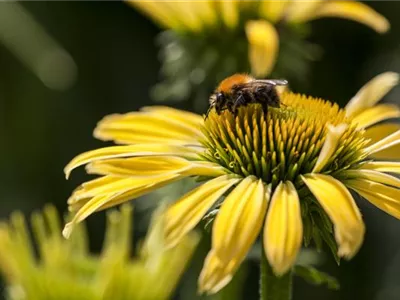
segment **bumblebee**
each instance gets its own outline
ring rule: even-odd
[[[264,113],[267,113],[269,107],[281,107],[280,99],[275,87],[278,86],[284,86],[288,84],[287,80],[260,79],[256,79],[246,74],[234,74],[221,82],[209,99],[210,105],[205,117],[206,119],[212,108],[215,108],[216,113],[219,115],[222,111],[227,110],[236,115],[239,107],[252,103],[258,103],[262,105]]]

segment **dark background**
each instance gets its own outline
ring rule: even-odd
[[[77,66],[78,76],[72,87],[62,91],[49,89],[19,60],[15,54],[0,43],[0,217],[5,218],[16,208],[27,214],[42,207],[44,203],[53,202],[61,212],[66,211],[66,200],[74,188],[87,178],[82,170],[75,172],[70,180],[66,181],[62,170],[66,163],[78,153],[106,145],[92,138],[92,131],[98,120],[110,113],[131,111],[152,103],[149,96],[149,89],[158,81],[159,63],[157,57],[158,49],[154,41],[160,29],[149,20],[123,2],[26,2],[22,4],[58,43],[70,53]],[[347,20],[327,19],[313,21],[310,40],[321,45],[325,53],[321,60],[312,64],[312,72],[307,85],[300,92],[326,98],[344,105],[366,81],[383,71],[400,71],[400,2],[367,2],[391,22],[391,32],[381,36],[365,26]],[[309,286],[299,279],[295,283],[295,299],[340,299],[400,299],[400,222],[362,201],[358,201],[367,224],[367,233],[364,245],[359,254],[350,262],[343,262],[339,269],[330,256],[321,267],[339,278],[342,288],[338,292],[329,291],[322,287]],[[88,219],[93,251],[98,251],[103,236],[104,214],[100,213]],[[257,299],[257,264],[250,263],[250,274],[245,284],[246,299]],[[398,102],[399,87],[384,99],[391,102]],[[183,108],[185,103],[163,103]],[[135,220],[141,222],[140,209]]]

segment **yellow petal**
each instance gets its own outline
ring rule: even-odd
[[[77,188],[75,190],[72,195],[68,200],[68,204],[71,204],[75,202],[79,196],[77,197],[74,195],[77,193],[81,193],[93,190],[96,190],[102,187],[102,186],[112,184],[121,179],[121,178],[113,176],[102,176],[104,177],[97,178],[86,182],[82,184]]]
[[[369,144],[373,144],[379,141],[393,133],[400,130],[399,124],[392,124],[379,124],[372,127],[367,128],[364,135],[367,139],[371,139]],[[398,144],[373,154],[373,158],[392,160],[396,160],[400,159],[400,144]]]
[[[187,176],[178,173],[168,172],[169,173],[160,174],[156,176],[138,177],[104,176],[84,183],[76,189],[67,201],[70,211],[76,211],[88,202],[94,197],[100,195],[111,195],[111,196],[120,198],[120,196],[124,198],[131,191],[136,191],[139,189],[147,192],[165,185],[170,182],[178,180]]]
[[[400,117],[400,110],[397,105],[385,104],[381,104],[365,110],[356,116],[353,120],[354,123],[357,123],[357,128],[362,129],[370,126],[382,121],[389,119],[396,118]]]
[[[235,259],[237,255],[243,251],[247,252],[253,244],[261,229],[266,211],[268,199],[266,199],[264,186],[261,180],[257,180],[254,176],[248,176],[226,197],[214,222],[212,236],[212,248],[215,254],[223,262],[228,262]]]
[[[95,161],[87,165],[86,169],[89,174],[124,176],[136,177],[155,176],[170,172],[182,172],[190,167],[191,162],[185,159],[179,157],[159,156],[155,156],[153,157],[140,157],[116,159],[106,159],[108,160]]]
[[[170,172],[177,173],[188,176],[206,176],[215,177],[226,173],[225,169],[224,169],[217,164],[205,161],[203,162],[197,162],[189,161],[183,158],[166,156],[155,156],[151,157],[140,157],[116,159],[111,159],[93,162],[87,165],[86,169],[89,174],[124,176],[135,177],[156,176]]]
[[[172,12],[166,3],[161,2],[157,1],[148,1],[130,0],[126,0],[126,2],[145,14],[155,22],[162,26],[162,27],[175,29],[180,27],[180,22]]]
[[[397,131],[371,145],[364,149],[365,153],[372,154],[376,153],[394,146],[400,144],[400,130]]]
[[[385,96],[392,88],[398,84],[399,78],[399,74],[392,72],[387,72],[376,76],[372,79],[360,89],[357,93],[348,103],[345,108],[347,117],[353,117],[357,115],[361,112],[368,108],[373,106]]]
[[[361,169],[375,170],[376,171],[383,172],[400,173],[400,162],[382,161],[372,161],[374,162],[369,162],[362,164]]]
[[[178,280],[181,276],[180,275],[184,270],[185,265],[188,261],[200,239],[200,235],[196,232],[192,232],[184,237],[173,249],[166,249],[164,235],[164,205],[161,205],[152,216],[148,231],[144,240],[141,244],[137,254],[141,258],[141,263],[136,264],[145,269],[147,274],[151,274],[152,278],[157,280],[157,287],[154,289],[154,280],[140,280],[140,287],[141,293],[135,293],[137,299],[164,299],[166,295],[170,295]],[[149,289],[152,289],[158,293],[149,292]],[[165,279],[160,281],[161,277]],[[167,293],[166,290],[172,290]],[[119,249],[114,250],[119,251]]]
[[[218,18],[220,17],[217,12],[215,8],[215,1],[213,0],[204,0],[200,1],[182,1],[185,2],[189,2],[191,7],[188,8],[193,11],[197,15],[199,20],[200,20],[202,25],[202,29],[206,30],[210,30],[210,28],[214,28],[218,21],[219,22]]]
[[[313,18],[314,15],[316,10],[320,7],[323,1],[321,0],[309,0],[307,1],[291,1],[285,12],[285,18],[288,22],[299,23],[305,22]]]
[[[119,193],[131,189],[143,186],[150,184],[158,178],[156,177],[148,177],[136,178],[122,177],[106,176],[102,182],[102,184],[93,185],[93,181],[89,181],[89,185],[83,184],[78,188],[74,192],[68,200],[68,204],[73,204],[82,199],[89,198],[100,195],[107,195],[111,193]],[[95,180],[93,180],[99,182],[101,181]]]
[[[211,250],[207,256],[202,270],[198,280],[199,292],[200,294],[204,293],[211,294],[217,293],[231,281],[234,274],[244,259],[245,258],[245,254],[232,260],[228,262],[223,262],[215,255],[214,250]]]
[[[390,187],[383,184],[364,179],[354,179],[352,180],[348,180],[345,182],[348,187],[352,189],[358,193],[364,198],[374,205],[380,209],[393,216],[400,219],[400,189]]]
[[[132,127],[132,129],[124,129],[102,128],[97,128],[94,134],[95,137],[103,141],[112,141],[118,144],[152,144],[156,143],[160,144],[181,145],[200,145],[199,141],[193,137],[193,136],[189,138],[179,134],[175,136],[167,136],[166,131],[168,130],[162,130],[157,131],[149,132],[144,132],[148,129],[141,131],[140,127]],[[152,129],[156,130],[156,126]]]
[[[185,1],[143,1],[130,0],[129,3],[143,12],[156,22],[165,27],[183,31],[193,31],[198,32],[203,28],[203,24],[210,20],[206,19],[204,20],[201,18],[206,17],[203,10],[204,8],[203,2],[210,2],[208,1],[191,2]]]
[[[149,268],[155,270],[160,262],[162,255],[165,251],[165,243],[164,232],[165,220],[164,216],[165,208],[165,203],[161,203],[155,210],[152,214],[151,219],[147,233],[145,238],[140,246],[139,252],[138,254],[143,257],[151,257],[151,261],[149,261]]]
[[[119,204],[122,202],[139,197],[162,186],[182,178],[183,177],[175,174],[167,174],[156,178],[148,178],[146,180],[126,182],[126,177],[120,181],[116,181],[104,187],[100,186],[96,191],[87,191],[87,198],[92,196],[94,198],[86,199],[81,196],[85,201],[76,213],[70,222],[66,224],[62,234],[67,238],[69,237],[75,225],[85,219],[93,213],[102,209]],[[74,201],[75,208],[78,202]]]
[[[138,112],[133,112],[125,114],[115,114],[107,116],[99,122],[94,132],[94,136],[99,139],[107,141],[112,140],[118,143],[126,144],[145,143],[191,144],[200,145],[199,139],[203,137],[200,127],[203,121],[201,116],[179,110],[171,109],[167,109],[160,107],[156,107],[150,110],[145,108]],[[190,116],[192,122],[187,121]]]
[[[288,3],[289,5],[290,1],[283,0],[281,1],[260,1],[259,4],[258,10],[260,17],[266,18],[268,20],[274,23],[275,23],[282,19],[287,11]]]
[[[163,187],[171,183],[179,180],[183,178],[183,176],[176,174],[168,174],[161,178],[157,178],[153,183],[140,188],[140,190],[135,189],[129,190],[123,193],[119,193],[115,195],[101,206],[98,211],[113,207],[128,201],[135,199],[139,197],[155,190]]]
[[[196,162],[191,162],[191,163],[188,168],[180,172],[180,174],[187,176],[201,176],[216,177],[221,175],[225,175],[227,172],[227,170],[218,164],[207,161],[198,161]]]
[[[218,6],[221,16],[222,19],[227,27],[231,28],[235,28],[237,26],[239,19],[239,15],[238,2],[236,1],[217,1],[216,3]]]
[[[300,249],[303,236],[303,230],[299,198],[296,190],[293,184],[289,181],[284,183],[280,183],[273,194],[270,206],[265,223],[263,238],[265,253],[273,270],[276,275],[282,275],[288,271],[293,265]]]
[[[76,218],[74,217],[72,221],[67,223],[64,228],[62,232],[62,235],[67,239],[69,238],[73,230],[77,223],[79,223],[79,219],[83,220],[84,219],[89,215],[91,214],[91,212],[87,214],[83,212],[81,212],[81,214]],[[100,196],[94,197],[90,203],[91,204],[95,204],[93,205],[99,206],[106,201],[107,201],[108,197],[108,195],[104,196]],[[95,207],[95,209],[93,211],[97,209]]]
[[[349,259],[355,255],[361,246],[364,237],[365,229],[360,212],[355,203],[350,193],[341,182],[328,175],[316,174],[310,174],[301,177],[311,191],[334,224],[335,232],[335,237],[338,244],[338,255]]]
[[[251,21],[247,22],[245,28],[246,34],[249,44],[248,54],[252,72],[256,77],[263,77],[269,74],[272,70],[275,64],[279,47],[279,37],[276,30],[272,24],[264,20],[257,21]]]
[[[121,146],[117,146],[107,147],[85,152],[77,156],[65,167],[64,171],[67,178],[72,170],[82,165],[95,161],[107,159],[126,157],[149,156],[160,156],[164,155],[169,156],[178,156],[196,158],[196,154],[197,150],[187,147],[175,145],[146,144],[139,144],[137,145]]]
[[[400,179],[390,175],[373,170],[358,169],[360,170],[347,170],[342,173],[347,177],[357,179],[361,178],[380,183],[388,185],[395,187],[400,188]]]
[[[152,188],[156,183],[186,177],[182,175],[170,172],[170,173],[161,174],[157,176],[147,177],[137,177],[133,178],[110,176],[106,176],[84,183],[76,189],[68,200],[69,207],[72,212],[74,207],[81,207],[93,197],[100,195],[108,195],[121,194],[127,191],[145,187]]]
[[[168,118],[176,120],[184,123],[193,128],[198,128],[198,127],[203,125],[204,123],[204,118],[200,115],[187,111],[181,110],[166,106],[147,106],[141,108],[141,111],[150,113],[156,115],[162,115]]]
[[[308,20],[326,17],[337,17],[352,20],[370,27],[379,33],[383,33],[389,30],[390,24],[386,18],[368,6],[360,2],[354,1],[324,1],[324,3],[320,6],[312,13],[309,15]]]
[[[214,19],[215,21],[215,16],[210,6],[210,1],[203,0],[201,1],[181,1],[169,2],[169,7],[173,10],[176,17],[182,24],[182,31],[190,30],[195,32],[199,32],[203,29],[205,24],[212,24]]]
[[[172,247],[177,244],[182,237],[195,227],[205,214],[211,207],[227,190],[240,181],[240,179],[232,175],[226,175],[213,179],[194,189],[182,197],[167,210],[165,216],[165,223],[166,243],[168,247]]]
[[[340,139],[347,128],[347,124],[340,124],[337,126],[328,125],[328,132],[322,148],[319,155],[316,163],[312,171],[314,173],[320,172],[323,169],[337,149]]]

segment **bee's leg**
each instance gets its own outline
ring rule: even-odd
[[[268,110],[268,104],[264,103],[263,102],[262,107],[263,111],[265,115],[267,114]]]
[[[268,112],[268,107],[279,107],[279,98],[274,87],[270,86],[265,86],[265,87],[257,89],[255,93],[256,98],[258,99],[258,104],[259,102],[262,106],[263,110],[265,114]]]
[[[237,113],[238,108],[243,105],[246,104],[246,100],[243,94],[240,94],[236,99],[232,106],[232,113],[236,115]]]
[[[228,109],[227,107],[224,107],[219,110],[218,115],[221,115],[222,112]]]
[[[232,106],[230,106],[226,108],[231,114],[235,114],[235,112]]]
[[[266,94],[268,98],[268,105],[272,107],[280,107],[280,100],[277,92],[275,87],[270,87],[270,88]]]

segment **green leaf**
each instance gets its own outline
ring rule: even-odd
[[[320,271],[312,267],[308,266],[300,265],[296,265],[294,269],[295,275],[299,276],[309,283],[316,285],[325,285],[330,289],[334,290],[338,290],[340,287],[340,285],[336,278],[333,277],[326,273]]]

